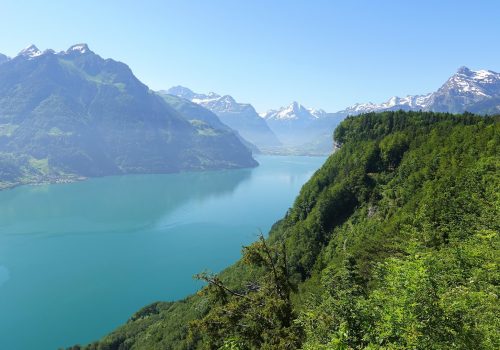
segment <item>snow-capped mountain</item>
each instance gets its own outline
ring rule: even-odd
[[[89,49],[87,44],[81,43],[83,44],[76,44],[72,46],[65,51],[61,51],[57,53],[53,50],[49,49],[42,51],[35,45],[31,45],[25,48],[18,53],[13,59],[20,58],[31,60],[45,55],[50,55],[54,54],[58,56],[81,55],[83,54],[94,53]],[[0,54],[0,63],[10,60],[7,56]]]
[[[76,44],[70,47],[66,52],[66,54],[76,53],[80,54],[84,54],[90,52],[91,52],[87,44],[83,43],[79,44]]]
[[[488,98],[500,94],[500,74],[492,71],[486,70],[473,71],[466,67],[462,67],[435,93],[437,94],[452,93],[467,96],[474,102],[484,98]]]
[[[459,113],[466,110],[471,112],[482,113],[495,113],[500,111],[500,74],[489,70],[484,70],[472,71],[466,67],[462,67],[451,77],[435,92],[430,96],[428,106],[423,110],[430,110],[444,112]]]
[[[254,110],[250,104],[240,103],[236,102],[232,96],[228,95],[221,96],[217,94],[213,93],[209,93],[206,98],[202,99],[198,98],[193,99],[193,102],[197,103],[212,111],[221,113],[222,112],[243,112],[249,110]]]
[[[328,117],[329,115],[329,113],[328,113],[322,109],[310,108],[308,110],[314,117],[318,119],[321,118]]]
[[[39,56],[42,55],[42,51],[39,50],[36,46],[32,44],[19,52],[20,53],[16,56],[22,56],[28,58],[34,58]]]
[[[181,86],[174,86],[167,90],[163,90],[159,93],[174,95],[191,101],[199,104],[200,101],[221,97],[218,94],[211,92],[208,94],[199,94],[194,92],[188,88]],[[192,100],[196,100],[198,102],[196,102]]]
[[[307,144],[317,143],[321,139],[321,152],[327,153],[334,149],[331,140],[331,133],[336,125],[340,122],[341,118],[337,114],[328,113],[321,109],[314,109],[306,107],[297,102],[293,102],[289,105],[276,110],[271,110],[260,115],[265,119],[272,130],[286,146],[295,147],[300,147]]]
[[[500,74],[489,70],[483,70],[473,71],[466,67],[462,67],[452,76],[435,92],[422,95],[407,96],[403,98],[395,96],[383,103],[378,104],[374,103],[359,103],[349,107],[339,112],[346,115],[353,115],[370,112],[375,112],[387,110],[417,110],[459,113],[466,111],[481,113],[494,113],[500,111]]]
[[[354,105],[347,108],[341,112],[345,114],[352,115],[371,112],[376,112],[380,111],[397,109],[410,110],[416,110],[425,109],[429,103],[430,98],[432,94],[422,95],[408,96],[401,98],[396,96],[392,97],[387,101],[380,104],[376,104],[371,102],[365,103],[358,103]]]
[[[229,95],[220,95],[213,92],[206,94],[202,94],[196,93],[186,87],[176,86],[166,91],[162,92],[184,98],[200,105],[215,113],[223,123],[235,130],[245,139],[256,145],[260,149],[279,146],[281,144],[277,137],[271,130],[264,119],[259,116],[251,104],[237,102],[234,98]]]
[[[409,95],[405,97],[394,96],[382,103],[358,103],[335,113],[328,113],[321,109],[308,108],[295,101],[287,106],[260,114],[261,120],[265,121],[272,132],[282,142],[284,147],[296,151],[306,147],[311,150],[327,153],[332,149],[331,135],[335,127],[345,116],[364,113],[391,110],[416,110],[458,113],[466,111],[482,114],[489,114],[500,113],[500,74],[489,70],[481,70],[473,71],[466,67],[460,67],[437,91],[420,95]],[[199,104],[216,113],[223,122],[240,132],[242,136],[262,147],[262,140],[257,141],[260,132],[255,129],[249,134],[249,125],[257,123],[256,118],[257,114],[251,105],[238,103],[229,95],[221,96],[215,93],[203,94],[197,94],[186,88],[178,86],[170,89],[168,93],[183,97]],[[273,139],[266,136],[265,141]]]
[[[271,110],[267,112],[259,114],[260,116],[268,121],[283,121],[287,120],[289,121],[293,120],[298,121],[306,121],[315,120],[319,118],[323,117],[327,114],[324,110],[307,108],[298,103],[294,101],[290,105],[281,108],[277,110]]]

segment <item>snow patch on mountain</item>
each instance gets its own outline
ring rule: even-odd
[[[79,43],[81,44],[76,44],[71,46],[66,52],[66,54],[75,53],[86,54],[84,53],[90,52],[90,50],[87,44],[83,43]]]
[[[214,112],[241,112],[249,109],[256,113],[252,105],[247,103],[239,103],[231,95],[220,95],[214,92],[210,92],[207,94],[196,93],[188,88],[181,86],[175,86],[164,92],[173,95],[187,99],[204,107]]]
[[[160,92],[164,93],[177,96],[191,101],[198,104],[202,104],[202,103],[217,99],[221,97],[218,93],[210,92],[207,94],[202,94],[193,92],[192,90],[186,87],[178,85],[180,86],[175,86],[165,91]]]
[[[32,44],[20,51],[16,57],[21,57],[31,59],[37,58],[45,55],[56,54],[53,49],[48,49],[43,51],[39,50],[34,44]],[[61,51],[57,53],[57,55],[61,56],[73,54],[81,54],[92,53],[87,44],[82,43],[73,45],[65,51]]]
[[[25,57],[31,59],[29,58],[34,58],[42,55],[42,51],[41,51],[34,45],[32,44],[25,48],[26,49],[21,50],[17,56]]]
[[[424,95],[416,95],[412,96],[410,95],[402,98],[394,96],[385,102],[378,104],[370,102],[366,103],[358,103],[346,108],[345,110],[341,111],[347,114],[359,114],[363,113],[383,111],[383,110],[400,109],[416,110],[423,109],[427,108],[432,94],[431,93]]]

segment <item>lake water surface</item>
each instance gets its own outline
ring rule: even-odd
[[[273,223],[284,215],[303,185],[324,161],[324,157],[295,157],[261,156],[257,158],[261,165],[254,169],[233,170],[161,175],[135,175],[99,178],[77,183],[22,187],[0,192],[0,350],[55,349],[97,339],[126,321],[133,312],[154,301],[179,299],[195,291],[200,286],[191,276],[206,269],[218,271],[239,259],[241,246],[254,241],[259,230],[267,233]]]

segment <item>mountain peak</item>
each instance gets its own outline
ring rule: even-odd
[[[91,52],[87,44],[83,43],[81,43],[73,45],[64,53],[68,54],[75,53],[84,54],[90,52]]]
[[[300,103],[296,101],[294,101],[286,107],[282,108],[282,110],[284,110],[288,112],[299,113],[308,113],[309,111],[309,109],[304,106]]]
[[[314,108],[310,108],[309,111],[311,115],[318,119],[323,117],[327,115],[327,112],[325,110],[321,109]]]
[[[8,61],[10,59],[9,57],[5,55],[0,53],[0,64],[1,64]]]
[[[293,101],[288,107],[288,109],[290,109],[294,111],[297,111],[303,108],[301,104],[296,101]]]
[[[199,94],[186,87],[179,85],[169,88],[166,92],[167,94],[174,95],[194,102],[194,100],[204,100],[208,98],[211,98],[220,97],[214,93],[210,93],[209,95]]]
[[[222,102],[223,101],[231,104],[236,103],[235,99],[231,96],[229,95],[225,95],[220,98]],[[210,94],[215,94],[212,96],[216,96],[218,95],[214,93],[210,93],[209,95],[210,97]]]
[[[489,77],[498,77],[499,73],[489,70],[482,69],[478,70],[472,70],[467,67],[463,66],[457,70],[456,76],[457,75],[464,75],[474,80],[482,80]]]
[[[228,95],[220,96],[214,93],[211,95],[204,95],[204,99],[193,99],[193,102],[198,103],[207,108],[213,111],[219,111],[217,112],[228,111],[233,110],[241,108],[242,104],[238,104],[232,96]]]
[[[309,120],[316,119],[321,116],[322,116],[326,113],[321,110],[317,110],[309,109],[305,107],[296,101],[294,101],[285,107],[282,107],[278,110],[271,110],[265,113],[260,114],[262,118],[270,120]]]
[[[18,56],[21,56],[31,58],[36,57],[41,55],[43,53],[33,44],[32,44],[27,47],[19,52]]]
[[[465,66],[461,66],[457,71],[458,74],[470,75],[472,72],[469,68]]]

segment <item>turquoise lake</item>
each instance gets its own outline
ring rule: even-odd
[[[99,338],[123,323],[138,309],[154,301],[180,299],[197,290],[200,284],[191,277],[204,270],[219,271],[239,259],[241,247],[255,240],[259,231],[267,233],[273,223],[282,217],[292,204],[301,187],[326,160],[321,157],[259,156],[259,168],[160,175],[134,175],[98,178],[76,183],[21,187],[0,192],[0,350],[56,349],[78,343],[83,344]]]

